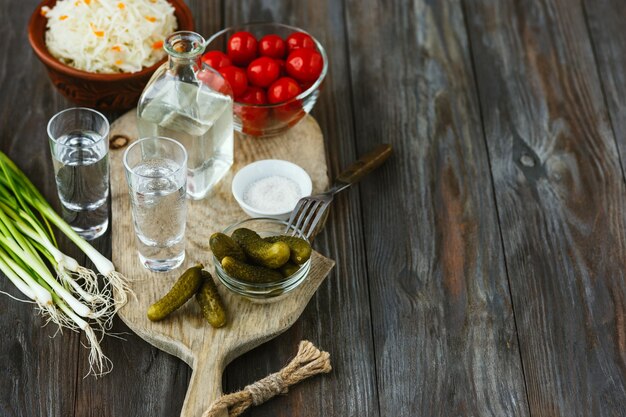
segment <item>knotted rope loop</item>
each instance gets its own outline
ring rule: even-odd
[[[229,417],[237,417],[252,405],[259,405],[279,394],[284,394],[288,392],[288,387],[317,374],[330,372],[332,369],[328,352],[321,351],[308,341],[301,341],[296,357],[285,367],[277,373],[273,373],[257,382],[246,386],[243,390],[220,397],[203,413],[202,417],[218,417],[227,410]]]
[[[245,387],[244,390],[249,392],[251,396],[253,405],[257,406],[280,394],[286,394],[288,390],[287,386],[279,373],[270,374],[270,375],[252,384]]]

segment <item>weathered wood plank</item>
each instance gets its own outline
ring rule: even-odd
[[[347,8],[351,72],[357,143],[361,153],[381,142],[392,142],[396,152],[387,165],[360,185],[369,273],[381,416],[528,416],[528,412],[511,303],[490,178],[488,158],[484,143],[461,2],[431,2],[421,1],[385,3],[349,0]]]
[[[72,414],[77,366],[76,359],[81,348],[78,334],[67,331],[52,338],[56,330],[53,323],[42,329],[44,321],[37,313],[32,304],[21,304],[2,294],[0,298],[0,357],[4,371],[0,380],[0,415],[25,417],[42,415],[59,416]],[[11,157],[30,177],[48,199],[58,205],[45,127],[48,118],[66,105],[49,83],[43,67],[39,63],[28,46],[25,26],[36,1],[31,1],[32,7],[25,7],[23,3],[3,2],[0,8],[0,149]],[[9,281],[0,273],[0,290],[22,298]],[[67,239],[59,239],[61,243],[73,257],[80,254],[68,244]],[[59,380],[63,385],[63,390],[59,389]]]
[[[233,359],[271,339],[293,325],[313,295],[332,269],[334,262],[314,252],[306,281],[283,299],[273,303],[256,304],[236,296],[223,286],[218,284],[229,319],[225,327],[215,329],[208,325],[196,302],[188,303],[166,320],[156,323],[150,321],[146,316],[149,306],[169,290],[184,268],[188,268],[200,262],[210,272],[214,267],[208,247],[209,236],[216,230],[221,230],[245,217],[243,212],[231,194],[231,185],[234,173],[251,162],[262,159],[286,159],[301,166],[311,177],[314,193],[329,187],[324,149],[324,139],[318,125],[312,117],[308,117],[284,134],[263,140],[262,144],[236,135],[234,152],[237,157],[231,170],[212,191],[209,200],[188,202],[186,250],[186,259],[182,267],[170,273],[156,275],[147,271],[140,265],[136,253],[127,249],[135,247],[134,234],[127,232],[133,229],[130,204],[122,160],[125,149],[112,150],[110,154],[111,174],[113,262],[118,270],[128,277],[137,280],[128,284],[137,295],[137,300],[130,299],[117,316],[147,342],[180,358],[192,367],[193,371],[180,417],[199,417],[222,393],[222,377],[225,366]],[[137,120],[135,111],[131,111],[120,118],[111,126],[111,135],[124,134],[134,142],[137,138]]]
[[[626,312],[626,283],[624,269],[626,262],[626,196],[617,153],[580,3],[565,0],[521,1],[478,0],[465,2],[486,138],[490,156],[500,222],[514,305],[531,414],[537,416],[626,416],[626,346],[624,317]]]
[[[74,415],[78,417],[100,417],[104,415],[112,417],[122,417],[146,415],[157,417],[179,416],[191,374],[190,368],[182,361],[149,345],[131,332],[120,320],[116,320],[113,331],[124,333],[125,342],[110,338],[105,339],[103,347],[114,364],[113,372],[102,379],[82,378],[82,374],[78,375]],[[222,28],[222,2],[218,0],[188,0],[187,3],[192,11],[197,32],[207,36]],[[96,243],[96,247],[108,256],[111,256],[111,247],[110,232]],[[81,372],[85,373],[87,364],[84,351],[81,355]]]
[[[304,338],[310,339],[321,348],[330,352],[334,370],[331,374],[313,379],[293,388],[287,396],[276,399],[251,411],[249,416],[322,416],[326,415],[347,416],[379,416],[375,384],[374,361],[367,277],[358,193],[353,190],[335,200],[325,231],[316,239],[315,248],[337,262],[335,270],[321,286],[298,322],[283,335],[235,361],[226,369],[224,391],[233,391],[245,385],[281,368],[295,352],[298,342]],[[331,0],[302,2],[298,1],[277,2],[268,0],[251,2],[244,1],[226,2],[225,17],[226,26],[251,21],[277,21],[301,27],[315,35],[325,47],[329,57],[330,68],[321,97],[313,112],[324,133],[330,172],[336,174],[356,158],[355,139],[352,123],[352,112],[345,32],[343,3]]]
[[[224,9],[228,23],[271,18],[303,26],[318,36],[329,49],[332,68],[324,95],[314,112],[325,133],[333,173],[378,142],[392,141],[399,152],[387,167],[335,203],[328,228],[316,244],[322,252],[339,261],[337,269],[291,332],[236,361],[227,371],[225,387],[232,391],[282,366],[301,338],[310,338],[332,354],[336,371],[294,388],[290,394],[251,411],[248,415],[379,415],[373,363],[377,368],[382,415],[527,415],[517,351],[489,180],[467,49],[458,2],[399,3],[349,2],[347,10],[334,2],[317,3],[257,1]],[[620,148],[624,152],[624,54],[623,4],[615,0],[585,3],[610,117],[604,108],[579,5],[573,2],[531,4],[481,0],[466,4],[505,249],[533,415],[624,415],[625,329],[624,254],[623,186],[609,119]],[[66,333],[49,340],[52,329],[41,329],[31,307],[0,297],[1,358],[7,370],[0,379],[0,414],[14,416],[177,415],[190,374],[186,365],[129,335],[126,343],[108,339],[103,344],[117,366],[112,374],[101,380],[82,379],[87,361],[76,334]],[[0,148],[15,158],[52,202],[56,199],[45,134],[45,122],[54,112],[71,105],[57,95],[25,41],[26,20],[36,1],[1,3],[0,24]],[[221,2],[191,1],[200,31],[207,35],[223,27]],[[110,241],[105,237],[96,245],[110,255]],[[371,318],[366,304],[370,294],[373,302]],[[350,33],[349,51],[346,46],[345,29]],[[77,254],[64,239],[61,246]],[[0,290],[13,290],[0,281]],[[374,346],[369,321],[374,323]]]
[[[619,0],[599,0],[593,1],[583,0],[584,10],[600,78],[609,113],[610,120],[618,147],[623,167],[626,156],[626,107],[626,28],[624,24],[626,17],[626,2]]]

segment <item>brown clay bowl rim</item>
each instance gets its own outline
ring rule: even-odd
[[[79,70],[62,63],[50,54],[45,44],[46,20],[45,16],[41,15],[40,11],[43,6],[53,7],[57,0],[42,0],[34,11],[29,20],[28,29],[28,36],[29,42],[34,51],[41,61],[48,67],[67,75],[82,79],[97,81],[122,81],[130,79],[142,77],[152,73],[167,60],[167,57],[153,65],[136,72],[130,73],[107,74],[95,73]],[[191,11],[183,0],[167,0],[175,9],[175,14],[180,14],[186,17],[188,24],[184,27],[180,26],[182,20],[177,18],[178,26],[177,31],[184,30],[194,30],[194,25]],[[44,25],[43,36],[39,38],[34,36],[34,26]]]

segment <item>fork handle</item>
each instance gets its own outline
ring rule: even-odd
[[[377,147],[363,156],[339,174],[336,181],[347,184],[353,184],[357,182],[362,178],[377,168],[391,156],[392,152],[392,146],[389,144],[382,144]]]

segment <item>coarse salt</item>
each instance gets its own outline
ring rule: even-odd
[[[251,183],[245,191],[243,196],[244,202],[258,211],[270,214],[276,214],[288,212],[293,210],[299,199],[302,197],[300,188],[296,182],[286,177],[275,175],[257,180]]]

